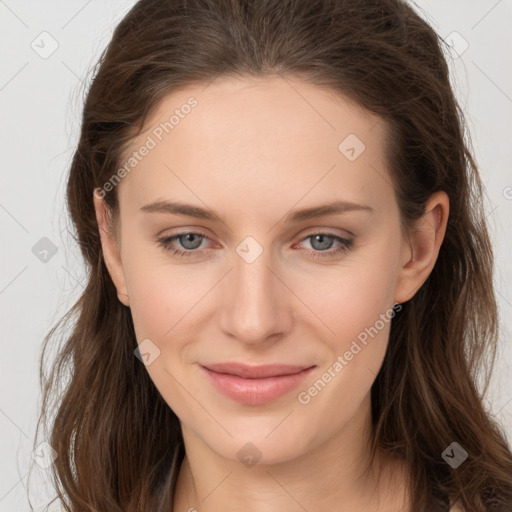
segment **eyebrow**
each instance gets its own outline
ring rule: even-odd
[[[364,204],[346,201],[338,200],[323,205],[302,209],[290,211],[284,218],[284,223],[292,223],[333,214],[340,214],[351,211],[362,211],[373,212],[373,208]],[[216,222],[223,222],[220,216],[210,209],[204,208],[190,204],[179,202],[159,201],[155,201],[139,208],[144,212],[154,212],[183,215]]]

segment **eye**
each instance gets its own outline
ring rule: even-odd
[[[201,244],[203,238],[207,238],[204,233],[194,232],[183,232],[172,236],[164,237],[158,239],[159,245],[172,254],[180,257],[187,256],[192,256],[203,251],[195,251]],[[175,240],[179,240],[186,250],[177,249],[173,247],[173,243]]]
[[[353,245],[353,240],[344,238],[334,234],[322,232],[309,234],[300,241],[302,242],[311,239],[313,250],[306,251],[312,258],[326,258],[333,257],[348,250]],[[203,239],[209,239],[204,233],[198,232],[191,232],[189,231],[170,236],[160,238],[157,240],[160,246],[173,255],[180,257],[188,257],[195,256],[202,253],[204,249],[196,250],[200,247]],[[173,245],[177,240],[184,249],[175,248]],[[335,249],[331,249],[333,241],[337,241],[339,245]]]
[[[306,251],[314,258],[330,258],[349,250],[353,243],[353,239],[347,239],[335,234],[320,232],[322,233],[312,233],[303,238],[301,242],[312,239],[311,246],[316,250],[310,251]],[[335,249],[331,249],[333,241],[337,241],[339,245]]]

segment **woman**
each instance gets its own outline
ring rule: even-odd
[[[67,192],[68,204],[90,277],[82,296],[65,318],[74,324],[45,385],[41,423],[53,396],[57,401],[47,438],[58,455],[52,467],[59,498],[68,511],[342,510],[347,511],[512,511],[512,455],[502,430],[485,411],[475,377],[486,356],[493,356],[498,332],[497,310],[492,283],[493,259],[481,200],[482,186],[475,163],[465,142],[463,116],[452,92],[439,36],[401,0],[358,1],[354,0],[140,0],[119,24],[100,62],[85,103],[81,135],[71,166]],[[57,396],[57,387],[69,370],[64,394]]]

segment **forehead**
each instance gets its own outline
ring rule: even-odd
[[[157,198],[172,197],[195,201],[215,195],[216,206],[242,202],[261,211],[265,204],[276,203],[289,208],[301,200],[301,206],[338,198],[361,202],[385,203],[393,196],[384,156],[384,138],[386,126],[380,118],[338,93],[298,79],[279,76],[248,78],[223,77],[208,84],[195,84],[173,92],[164,98],[146,121],[143,131],[131,144],[121,165],[126,164],[131,155],[146,146],[145,155],[134,160],[120,186],[120,201],[123,194],[129,204],[139,207]]]

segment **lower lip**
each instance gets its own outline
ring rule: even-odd
[[[298,386],[315,367],[309,368],[295,374],[277,376],[273,377],[253,379],[248,379],[228,374],[217,373],[204,367],[200,367],[205,371],[211,382],[217,389],[226,396],[238,402],[250,405],[259,405],[271,402],[288,393]]]

